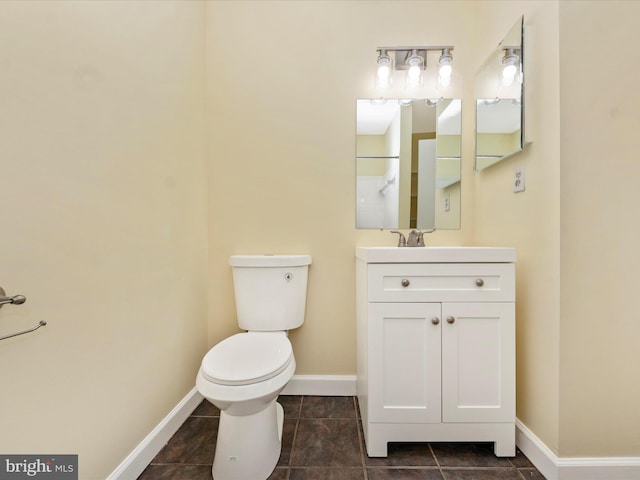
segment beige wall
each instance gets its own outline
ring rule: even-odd
[[[557,455],[562,453],[559,449],[559,402],[560,254],[560,148],[558,45],[558,1],[487,1],[478,5],[478,23],[485,27],[478,31],[477,43],[478,67],[484,58],[481,52],[491,52],[521,14],[525,16],[525,108],[526,112],[525,129],[533,142],[523,151],[473,176],[474,186],[474,235],[476,244],[513,246],[517,248],[517,416],[528,427]],[[526,167],[526,192],[513,194],[512,181],[515,167]]]
[[[561,269],[560,390],[560,450],[563,456],[640,456],[640,356],[638,347],[640,336],[640,299],[637,288],[640,271],[640,215],[636,212],[640,201],[639,123],[640,99],[637,92],[637,80],[640,76],[640,51],[636,47],[640,42],[637,21],[640,15],[640,2],[560,2],[561,181]]]
[[[454,2],[212,2],[208,9],[208,134],[210,154],[210,295],[209,344],[213,344],[237,329],[228,256],[235,253],[308,253],[312,255],[306,321],[302,328],[291,333],[299,374],[355,374],[354,248],[356,244],[394,244],[395,237],[387,232],[355,230],[355,99],[373,97],[373,69],[379,44],[454,44],[461,47],[454,59],[462,77],[471,60],[469,50],[461,46],[471,44],[472,2],[463,4]],[[442,239],[452,237],[461,242],[461,232],[443,232]],[[459,94],[470,89],[469,83],[460,81],[456,88]],[[424,29],[426,18],[439,18]],[[246,51],[248,62],[240,54]]]
[[[3,379],[0,452],[79,452],[83,479],[104,478],[193,386],[193,379],[204,350],[237,329],[228,256],[235,253],[308,253],[312,255],[306,324],[291,334],[300,374],[355,374],[354,245],[393,245],[396,238],[387,232],[355,230],[355,98],[374,96],[372,80],[377,45],[453,44],[456,75],[451,96],[463,97],[462,230],[437,232],[426,239],[429,244],[506,245],[518,248],[517,287],[518,417],[559,456],[638,455],[638,371],[633,281],[640,269],[634,251],[640,230],[632,215],[638,163],[633,163],[636,103],[637,52],[630,48],[619,78],[594,75],[594,59],[638,42],[632,34],[639,3],[524,1],[400,2],[148,2],[0,2],[0,92],[1,204],[5,207],[0,239],[3,288],[29,297],[25,305],[0,310],[0,335],[47,320],[50,325],[33,334],[0,344],[0,375]],[[527,132],[533,143],[523,152],[480,173],[473,174],[473,73],[522,13],[528,30]],[[526,167],[527,191],[514,195],[510,183],[516,166]]]
[[[0,244],[0,284],[10,294],[24,294],[28,301],[22,306],[4,306],[0,312],[0,336],[29,328],[44,320],[49,324],[37,332],[0,342],[0,453],[79,454],[80,479],[103,480],[193,387],[195,375],[206,346],[206,195],[204,179],[204,52],[203,5],[195,2],[33,2],[0,2],[0,7],[0,202],[2,206]]]
[[[634,156],[638,149],[637,130],[638,97],[634,94],[639,62],[637,49],[616,49],[611,46],[636,45],[639,39],[634,20],[640,12],[639,2],[483,2],[478,9],[481,25],[491,26],[484,33],[508,29],[509,14],[524,14],[530,48],[526,50],[527,74],[526,131],[533,142],[525,151],[475,176],[475,243],[513,245],[518,249],[517,284],[518,417],[560,457],[640,456],[640,440],[638,436],[640,388],[636,379],[640,377],[637,347],[640,325],[635,319],[638,309],[633,280],[640,271],[635,251],[640,235],[640,226],[631,212],[639,197],[635,185],[640,167]],[[526,167],[526,193],[515,194],[510,190],[514,167]]]

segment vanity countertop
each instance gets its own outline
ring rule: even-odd
[[[511,263],[516,261],[516,248],[498,247],[477,247],[455,246],[428,246],[426,247],[356,247],[356,257],[367,263]]]

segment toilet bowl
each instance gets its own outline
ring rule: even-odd
[[[196,382],[198,390],[220,410],[218,437],[212,471],[214,480],[267,479],[276,465],[280,455],[284,414],[282,408],[275,400],[292,377],[296,366],[290,343],[284,332],[249,332],[237,334],[225,340],[209,351],[203,360]]]
[[[220,410],[220,415],[212,473],[214,480],[266,480],[274,470],[280,456],[284,415],[282,407],[276,400],[295,372],[296,363],[286,330],[298,327],[303,323],[306,298],[307,271],[312,259],[306,255],[289,256],[234,256],[229,260],[233,268],[238,324],[248,331],[233,335],[214,346],[204,357],[196,378],[197,390]]]

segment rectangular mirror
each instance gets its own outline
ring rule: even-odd
[[[507,34],[478,71],[475,78],[476,98],[476,147],[475,170],[480,171],[522,150],[524,146],[523,126],[524,110],[523,93],[524,89],[523,60],[523,18],[521,17]]]
[[[461,99],[357,99],[356,166],[356,227],[364,229],[460,229],[461,155]]]

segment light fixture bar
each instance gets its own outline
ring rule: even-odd
[[[412,55],[418,55],[422,60],[421,68],[426,70],[427,60],[426,56],[428,51],[443,51],[446,49],[449,51],[453,50],[454,46],[396,46],[392,47],[379,47],[375,50],[379,52],[383,52],[387,55],[394,54],[394,70],[408,70],[410,66],[407,61]]]
[[[394,71],[406,71],[405,80],[405,86],[411,90],[424,85],[424,77],[423,73],[427,68],[427,56],[429,52],[440,52],[438,75],[438,87],[450,87],[452,76],[452,64],[453,58],[452,51],[454,47],[450,45],[444,46],[405,46],[377,47],[378,53],[375,84],[378,91],[386,90],[393,83]]]
[[[453,50],[455,48],[452,46],[394,46],[392,47],[377,47],[377,49],[375,50],[400,51],[422,50],[431,51],[439,51],[445,49]]]

